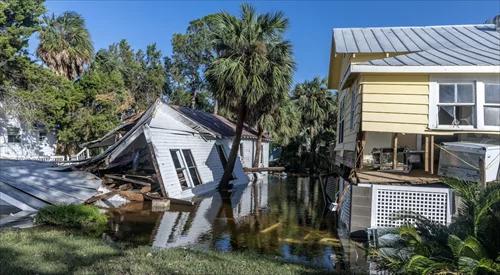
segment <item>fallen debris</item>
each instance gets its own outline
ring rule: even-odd
[[[101,184],[101,180],[89,172],[81,171],[76,171],[69,167],[61,168],[57,167],[50,163],[24,160],[10,160],[0,159],[0,207],[12,209],[11,215],[0,215],[0,227],[28,227],[32,225],[32,217],[38,210],[48,205],[63,204],[81,204],[86,202],[98,194],[98,189]]]
[[[156,200],[152,200],[152,208],[151,208],[153,212],[161,212],[169,210],[170,204],[170,200],[164,199],[158,199]]]
[[[48,163],[34,161],[12,160],[0,160],[0,181],[7,187],[0,193],[7,192],[3,194],[12,198],[11,194],[18,193],[23,193],[29,195],[23,197],[19,196],[19,202],[30,205],[32,200],[40,201],[44,204],[67,204],[82,203],[97,193],[97,190],[101,184],[101,180],[89,172],[66,169],[62,170]],[[40,203],[37,205],[33,204],[31,208],[40,209]]]
[[[248,167],[243,170],[247,173],[268,172],[273,172],[280,173],[285,171],[285,167]]]

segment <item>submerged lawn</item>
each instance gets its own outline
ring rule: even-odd
[[[310,274],[319,272],[304,266],[284,263],[271,257],[250,253],[231,253],[205,252],[182,249],[176,249],[154,250],[149,247],[122,249],[111,245],[98,238],[83,235],[74,231],[41,227],[29,229],[17,230],[0,230],[0,274],[65,274],[69,273],[84,274],[260,274]]]

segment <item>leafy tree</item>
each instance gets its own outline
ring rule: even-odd
[[[57,74],[66,77],[71,81],[83,74],[85,67],[90,63],[93,56],[93,47],[89,32],[86,28],[84,20],[80,15],[74,12],[66,12],[56,18],[54,15],[44,17],[44,23],[39,34],[40,42],[37,51],[38,57],[50,68]]]
[[[0,100],[12,88],[22,83],[18,83],[18,79],[22,77],[23,73],[25,67],[30,65],[26,49],[28,45],[28,41],[30,36],[39,29],[39,17],[46,10],[42,1],[34,0],[6,0],[0,2]]]
[[[335,139],[335,131],[337,110],[336,105],[336,97],[326,88],[326,80],[317,77],[312,80],[297,84],[292,92],[292,100],[300,116],[300,131],[296,137],[283,149],[281,163],[291,168],[299,169],[307,167],[311,173],[317,168],[328,169],[330,163],[328,149]]]
[[[207,92],[207,84],[203,73],[210,63],[214,60],[215,56],[213,41],[210,36],[215,26],[213,21],[214,15],[209,15],[202,18],[190,22],[185,34],[174,33],[172,40],[173,54],[170,68],[170,72],[175,80],[177,91],[182,90],[185,92],[189,91],[191,93],[189,106],[194,109],[200,105],[204,105],[199,103],[198,93]],[[217,113],[217,106],[214,106],[214,112]]]
[[[293,137],[294,138],[299,132],[300,122],[300,115],[295,104],[292,102],[288,96],[281,102],[276,102],[280,105],[273,109],[271,112],[261,115],[257,121],[257,127],[258,137],[256,145],[256,149],[253,166],[257,168],[260,162],[261,151],[261,145],[265,131],[266,132],[270,133],[273,143],[282,146],[287,145]]]
[[[287,94],[291,83],[294,64],[292,58],[290,43],[283,39],[283,34],[288,26],[288,20],[280,13],[257,15],[254,8],[248,5],[243,4],[240,19],[224,12],[214,15],[213,20],[218,26],[213,33],[215,41],[215,50],[219,55],[208,67],[206,71],[206,78],[216,98],[222,106],[234,113],[237,118],[235,135],[224,174],[221,181],[221,188],[224,189],[228,187],[232,174],[241,138],[242,130],[245,122],[253,125],[259,118],[262,109],[260,105],[268,103],[271,110],[273,100],[280,99]],[[260,112],[254,112],[257,108]]]
[[[22,79],[18,80],[25,84],[16,88],[15,93],[12,93],[6,100],[10,109],[14,109],[18,117],[29,125],[34,123],[43,125],[48,129],[55,130],[58,138],[58,152],[63,153],[69,153],[77,149],[78,132],[71,135],[68,134],[73,126],[73,123],[79,119],[78,112],[82,106],[81,103],[85,95],[78,89],[76,89],[72,82],[61,76],[57,76],[51,71],[35,63],[30,63],[24,67]]]

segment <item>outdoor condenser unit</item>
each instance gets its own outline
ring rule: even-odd
[[[486,182],[494,181],[500,178],[499,174],[500,152],[500,145],[463,142],[444,142],[440,151],[439,166],[438,174],[442,176],[449,177],[471,181],[479,182],[480,180],[481,159],[484,160],[485,178]]]

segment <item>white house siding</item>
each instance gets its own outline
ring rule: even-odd
[[[242,160],[243,167],[251,167],[253,166],[253,162],[255,158],[256,145],[257,141],[253,139],[245,139],[241,141],[241,144],[243,144],[243,150],[244,152]],[[261,167],[268,167],[269,159],[269,143],[267,142],[262,142],[263,150],[261,162]],[[239,156],[241,156],[241,152],[239,152]]]
[[[242,162],[238,153],[238,156],[236,160],[235,165],[233,172],[233,175],[239,180],[234,182],[236,184],[245,183],[249,180],[248,176],[244,173],[243,168]],[[232,143],[232,138],[226,138],[220,141],[220,143],[224,145],[224,148],[227,155],[229,155],[229,153],[231,149]]]
[[[39,141],[39,134],[38,130],[28,127],[18,119],[12,116],[10,116],[0,111],[0,158],[31,158],[43,156],[54,156],[56,147],[56,141],[54,133],[47,131],[47,136],[43,141]],[[15,127],[20,129],[21,143],[8,143],[7,127]],[[0,102],[0,108],[3,106]]]
[[[208,191],[214,188],[219,182],[222,177],[224,170],[215,146],[216,140],[205,140],[198,135],[188,134],[175,134],[163,129],[151,128],[151,136],[162,179],[169,197],[191,197]],[[191,150],[202,184],[191,189],[182,190],[177,175],[170,152],[171,149],[187,149]]]

